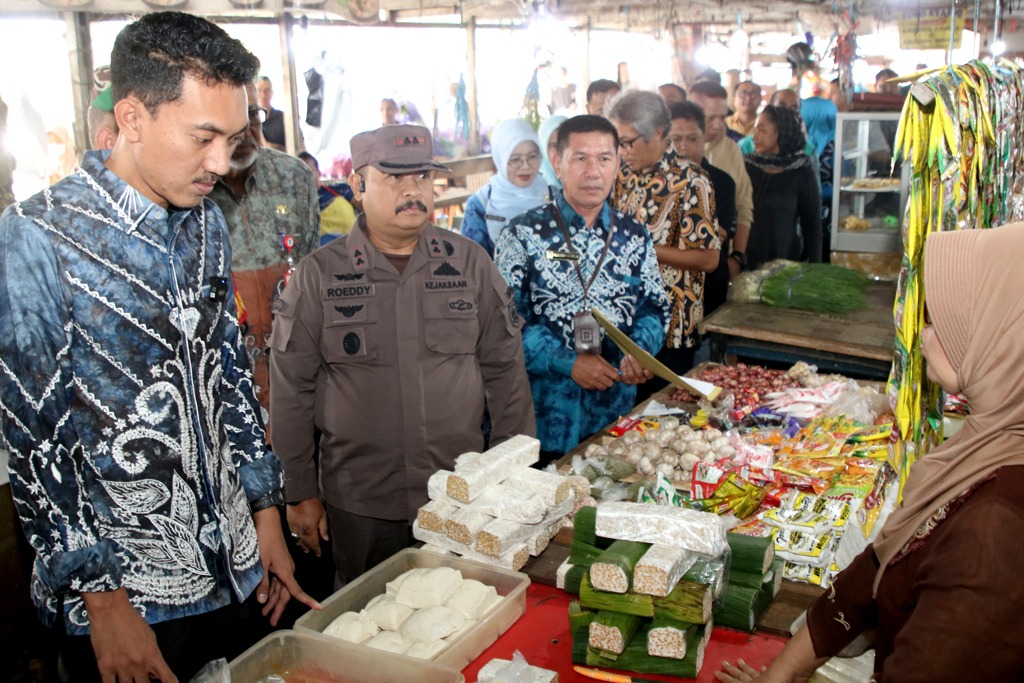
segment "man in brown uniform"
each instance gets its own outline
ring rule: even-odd
[[[432,159],[432,139],[426,127],[397,124],[356,135],[350,143],[355,172],[349,181],[364,209],[352,231],[302,260],[275,306],[275,320],[271,343],[272,422],[276,452],[284,464],[289,525],[303,547],[318,554],[330,523],[339,582],[348,581],[412,543],[411,522],[427,498],[426,481],[437,469],[451,469],[459,453],[484,450],[481,428],[485,404],[492,422],[491,445],[516,434],[535,434],[534,415],[522,350],[521,323],[504,281],[485,251],[473,242],[431,224],[434,173],[449,170]],[[314,458],[314,434],[321,431],[319,468]]]

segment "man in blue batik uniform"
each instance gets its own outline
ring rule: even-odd
[[[584,314],[594,307],[650,354],[657,354],[665,340],[669,311],[651,238],[645,226],[611,207],[607,200],[619,168],[618,135],[611,123],[600,117],[585,115],[571,118],[558,128],[556,169],[564,187],[554,201],[512,219],[499,237],[495,251],[495,262],[511,288],[518,311],[524,318],[524,349],[536,414],[537,430],[546,458],[556,458],[633,408],[637,386],[653,377],[632,356],[624,356],[608,337],[590,345],[589,341],[595,321]]]
[[[186,681],[211,658],[234,656],[227,643],[245,620],[242,602],[253,592],[274,625],[292,595],[316,607],[296,584],[280,523],[282,466],[268,449],[237,321],[231,277],[231,252],[224,217],[208,197],[218,176],[227,173],[232,152],[247,125],[245,83],[251,81],[260,62],[237,41],[203,18],[172,12],[149,14],[121,31],[112,51],[114,111],[121,132],[111,152],[88,152],[78,172],[10,209],[0,219],[0,436],[10,455],[11,485],[17,511],[36,556],[31,593],[45,620],[59,632],[64,665],[75,681]]]

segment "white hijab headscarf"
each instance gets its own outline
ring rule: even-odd
[[[500,231],[510,219],[544,203],[548,189],[547,183],[539,173],[528,187],[518,187],[508,179],[508,161],[516,147],[522,142],[529,141],[536,145],[538,154],[542,153],[537,135],[529,123],[521,119],[512,119],[500,122],[491,132],[491,147],[497,173],[491,178],[487,186],[480,191],[483,201],[488,229],[492,242],[496,243]]]

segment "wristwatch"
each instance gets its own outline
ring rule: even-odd
[[[250,512],[254,514],[262,510],[272,507],[278,507],[284,505],[284,497],[282,489],[278,489],[270,494],[255,500],[249,504]]]
[[[729,256],[730,259],[734,259],[740,266],[741,270],[747,268],[747,260],[745,252],[734,250]]]

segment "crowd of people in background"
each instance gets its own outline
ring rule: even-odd
[[[410,521],[425,498],[426,478],[465,451],[477,451],[520,433],[539,435],[545,462],[558,458],[658,388],[652,374],[603,335],[595,310],[679,375],[697,362],[703,318],[725,302],[730,281],[743,271],[776,259],[828,261],[837,114],[847,103],[835,80],[823,94],[802,99],[795,89],[765,90],[748,79],[727,90],[711,69],[687,86],[669,82],[650,92],[632,87],[623,63],[618,78],[593,80],[577,115],[553,114],[535,127],[512,113],[489,133],[495,175],[466,201],[460,235],[432,224],[436,179],[450,170],[436,159],[431,131],[392,98],[380,100],[381,128],[352,137],[350,176],[325,179],[315,155],[284,151],[303,142],[298,127],[272,105],[273,87],[251,53],[203,20],[164,12],[129,25],[115,46],[113,82],[100,84],[87,112],[91,146],[76,180],[61,181],[55,192],[90,197],[92,218],[119,228],[106,232],[36,196],[3,215],[0,270],[27,259],[24,283],[0,290],[8,300],[30,302],[0,312],[4,358],[46,358],[11,368],[0,403],[30,429],[4,422],[18,511],[43,561],[60,570],[36,595],[55,621],[84,594],[91,614],[67,613],[65,628],[72,636],[125,624],[144,636],[145,651],[125,654],[123,643],[78,640],[71,656],[101,674],[140,672],[173,681],[170,671],[194,672],[195,658],[179,658],[183,645],[199,637],[170,636],[158,623],[192,617],[166,605],[180,573],[165,571],[158,591],[147,573],[157,532],[121,525],[118,547],[138,558],[136,583],[127,585],[95,517],[123,505],[146,520],[171,499],[195,556],[186,559],[210,576],[194,596],[209,611],[238,606],[259,586],[258,602],[276,623],[292,596],[307,606],[412,542]],[[52,331],[73,329],[72,353],[113,361],[129,389],[95,395],[82,368],[68,364]],[[158,108],[191,123],[208,114],[217,122],[208,155],[185,154],[161,133]],[[88,301],[132,301],[123,328],[82,307],[61,306],[57,261],[82,270],[66,295]],[[19,387],[39,379],[40,366],[67,392],[47,393],[41,421]],[[132,61],[129,42],[144,38],[162,67],[163,88],[142,82],[150,66]],[[84,483],[67,453],[84,446],[105,476],[103,486]],[[96,537],[72,539],[53,525],[53,507],[59,502]],[[140,511],[123,473],[152,475],[151,507]],[[165,421],[187,394],[207,413],[171,426]],[[576,91],[563,74],[553,94],[561,111],[576,107]],[[91,618],[104,592],[113,592],[118,616],[110,623]],[[158,381],[174,362],[151,371],[136,365],[144,358],[164,362],[168,354],[184,364],[179,375]],[[207,240],[174,247],[174,225],[194,225]],[[131,447],[139,428],[163,459],[158,467]],[[37,320],[50,321],[31,345],[7,331]],[[232,541],[244,547],[243,563],[225,567],[219,552]],[[184,45],[174,38],[183,26],[206,37],[208,45]],[[114,277],[104,278],[85,266],[84,252],[96,254]],[[898,94],[893,71],[882,70],[875,89]],[[62,491],[49,465],[83,488]],[[87,540],[107,563],[78,558]],[[145,254],[153,273],[139,273],[130,253]],[[283,547],[300,562],[296,573],[313,597],[300,590]],[[199,458],[216,461],[218,481],[210,483]],[[197,281],[175,271],[186,262],[203,273]],[[14,202],[8,182],[0,184],[3,205]],[[104,236],[90,246],[82,227]],[[11,164],[0,150],[0,181]],[[211,44],[236,60],[223,65]],[[165,239],[173,256],[158,261]],[[208,502],[204,487],[224,490]],[[167,279],[157,292],[146,278]],[[51,231],[37,234],[33,215]],[[38,491],[54,491],[45,505]]]

